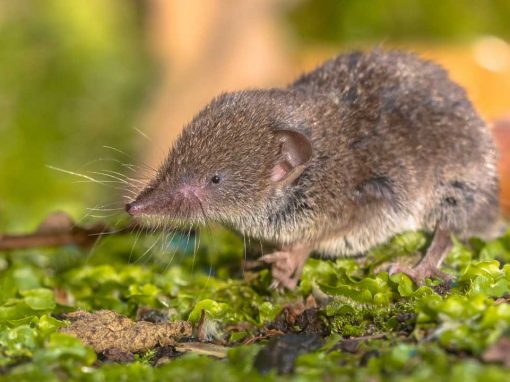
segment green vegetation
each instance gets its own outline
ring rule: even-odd
[[[143,53],[141,26],[134,2],[121,0],[111,1],[94,0],[83,2],[60,0],[18,1],[0,1],[0,141],[2,145],[0,152],[0,228],[23,229],[40,221],[43,216],[56,209],[64,209],[79,219],[85,212],[84,206],[93,206],[101,199],[104,203],[108,188],[89,183],[79,182],[45,166],[50,165],[78,172],[106,170],[126,171],[116,160],[132,162],[134,128],[133,123],[137,108],[144,96],[144,87],[148,85],[146,57]],[[102,146],[112,146],[128,153],[127,158]]]
[[[485,1],[469,0],[460,2],[456,0],[326,0],[318,1],[308,0],[299,3],[289,13],[289,20],[302,40],[309,42],[336,42],[369,41],[377,43],[385,43],[391,41],[430,41],[466,40],[480,35],[491,34],[505,38],[510,36],[510,25],[507,20],[510,16],[510,2],[503,0],[489,0]]]
[[[158,248],[148,260],[143,249],[156,239],[149,237],[131,253],[131,245],[125,237],[105,239],[91,257],[70,247],[49,251],[14,252],[5,257],[0,275],[0,376],[22,380],[52,380],[72,378],[78,380],[153,380],[170,379],[203,380],[204,376],[219,381],[235,378],[250,380],[273,380],[279,378],[302,381],[330,378],[337,380],[428,380],[436,378],[454,381],[497,381],[507,379],[510,370],[499,364],[481,361],[486,351],[510,332],[510,265],[502,265],[510,261],[510,234],[490,243],[474,242],[468,247],[457,242],[446,262],[445,270],[457,276],[450,289],[435,282],[418,288],[404,274],[390,276],[385,272],[374,272],[375,265],[384,260],[419,250],[426,244],[423,234],[410,233],[397,237],[390,243],[371,252],[363,265],[351,259],[331,261],[311,260],[307,265],[300,285],[296,292],[279,293],[268,288],[270,280],[268,270],[241,278],[242,241],[225,231],[213,231],[214,236],[204,235],[199,251],[193,257],[193,240],[186,246],[186,238],[174,239],[170,244],[169,252],[178,251],[171,265],[168,254]],[[183,355],[162,366],[152,367],[154,350],[136,357],[135,363],[119,364],[98,361],[95,353],[75,339],[57,332],[66,322],[58,319],[62,313],[78,309],[110,309],[134,318],[139,307],[156,309],[167,314],[171,320],[182,319],[198,323],[202,309],[215,328],[213,338],[231,348],[226,359],[220,360],[194,354]],[[253,366],[253,359],[267,340],[243,342],[261,333],[282,317],[281,308],[292,306],[311,294],[324,303],[314,314],[323,331],[329,332],[323,347],[297,358],[294,375],[277,376],[275,371],[263,377]],[[357,338],[360,346],[354,351],[346,351],[338,346],[343,338]],[[284,329],[289,332],[301,332],[299,324]]]

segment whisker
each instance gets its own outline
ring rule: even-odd
[[[145,256],[152,250],[157,243],[159,241],[155,240],[154,239],[154,243],[138,258],[134,263],[134,264],[138,264],[142,259],[145,260]]]
[[[243,244],[244,260],[242,263],[242,275],[244,279],[245,273],[245,267],[247,259],[246,241],[246,236],[244,232],[242,233],[243,237]]]
[[[89,183],[97,183],[102,185],[111,189],[119,189],[120,191],[120,188],[109,185],[112,184],[120,184],[120,182],[119,181],[111,180],[98,180],[94,182],[93,182],[89,180],[81,180],[77,181],[73,181],[72,184]]]
[[[159,143],[160,142],[155,141],[152,139],[146,134],[139,129],[135,127],[133,127],[133,129],[154,146],[155,145],[163,156],[165,156],[167,152],[167,150],[162,147]]]
[[[102,172],[93,171],[89,173],[91,173],[96,175],[100,175],[112,178],[124,184],[128,184],[129,186],[129,183],[125,180],[116,176]]]
[[[174,258],[178,251],[177,245],[176,247],[175,245],[172,251],[172,254],[169,261],[166,266],[164,270],[164,272],[167,272],[170,267],[171,263],[173,262]],[[168,246],[170,246],[177,232],[175,229],[168,243]]]
[[[123,179],[138,183],[143,184],[147,183],[143,180],[127,176],[127,175],[111,170],[102,170],[105,172],[117,175],[123,178]]]
[[[105,232],[95,233],[89,234],[89,236],[105,236],[117,234],[125,231],[125,228],[120,228],[116,230],[110,230]]]
[[[191,229],[192,225],[190,225],[190,228],[188,230],[185,249],[187,251],[189,243],[189,241],[191,234]],[[193,268],[192,266],[192,270],[193,272]]]
[[[108,149],[117,152],[127,158],[132,158],[128,154],[117,148],[111,146],[105,145],[101,146],[106,149]],[[141,163],[142,166],[146,169],[151,171],[155,173],[158,171],[145,163]]]
[[[117,148],[107,145],[103,145],[102,147],[119,153],[127,157],[131,157],[128,154],[121,150]]]
[[[168,238],[170,235],[170,231],[169,233],[167,221],[164,221],[163,232],[162,230],[161,236],[162,238],[161,243],[160,252],[164,255],[168,246]]]
[[[198,295],[195,299],[195,302],[201,300],[204,293],[207,288],[211,278],[213,269],[212,265],[210,265],[209,268],[208,275],[207,279]]]
[[[137,231],[135,238],[135,240],[133,243],[129,256],[128,260],[128,264],[131,264],[132,254],[133,256],[134,250],[134,249],[140,237],[142,231],[142,227],[140,226]]]
[[[136,191],[127,189],[124,189],[124,191],[129,193],[132,195],[129,198],[135,197],[139,194]],[[126,196],[125,196],[123,197],[128,197]]]
[[[82,169],[86,168],[95,163],[100,162],[113,162],[119,164],[120,166],[128,168],[131,171],[136,171],[137,166],[139,169],[140,167],[134,164],[130,163],[123,162],[118,159],[109,157],[101,157],[89,161],[79,167],[81,169]]]
[[[83,174],[60,168],[50,165],[46,165],[46,167],[51,169],[57,171],[71,175],[83,178],[95,183],[101,184],[104,183],[90,176]]]
[[[132,129],[136,131],[138,133],[143,137],[149,141],[149,142],[153,143],[153,140],[147,135],[139,129],[135,127],[132,127]]]
[[[106,212],[119,211],[123,211],[123,208],[120,207],[116,208],[106,208],[98,207],[94,207],[92,208],[86,208],[86,210],[91,211],[101,211]]]
[[[110,218],[117,215],[117,213],[111,213],[113,214],[100,215],[92,214],[88,214],[88,217],[91,217],[97,219],[105,219]]]
[[[193,272],[196,260],[198,253],[198,249],[197,242],[199,245],[199,240],[197,240],[198,233],[196,232],[195,231],[194,238],[193,256],[192,264],[192,268],[191,271]],[[192,226],[193,228],[193,225]]]

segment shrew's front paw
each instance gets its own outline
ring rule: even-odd
[[[304,265],[304,262],[297,261],[297,256],[293,256],[292,252],[279,251],[261,257],[260,260],[263,262],[271,265],[272,275],[273,280],[271,286],[272,288],[279,289],[287,288],[287,289],[291,290],[295,289],[301,276]]]
[[[277,289],[283,289],[285,288],[291,290],[295,289],[300,279],[306,261],[310,253],[310,247],[299,244],[296,245],[285,247],[281,250],[261,257],[259,261],[271,265],[273,281],[270,287]]]

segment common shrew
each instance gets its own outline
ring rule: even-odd
[[[410,230],[422,230],[433,233],[433,239],[421,261],[412,268],[394,263],[391,272],[403,271],[419,283],[432,276],[448,279],[438,268],[452,245],[451,235],[461,238],[475,236],[490,237],[495,231],[499,213],[498,198],[497,153],[490,132],[461,87],[449,79],[447,72],[438,65],[409,53],[377,50],[340,55],[305,74],[285,88],[257,89],[221,94],[196,115],[183,130],[154,179],[126,208],[131,215],[162,215],[182,224],[200,224],[209,221],[219,222],[249,236],[273,242],[280,248],[277,252],[263,256],[262,261],[271,263],[274,286],[294,288],[299,280],[305,262],[311,251],[330,257],[359,255],[399,233]]]

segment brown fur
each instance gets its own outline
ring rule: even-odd
[[[306,242],[314,249],[330,256],[346,256],[361,253],[399,233],[408,230],[433,231],[438,224],[461,237],[491,235],[498,216],[498,182],[496,170],[496,149],[486,125],[475,110],[461,87],[451,81],[440,66],[407,53],[377,51],[342,55],[325,63],[284,89],[250,90],[220,95],[201,111],[182,132],[157,176],[135,201],[141,214],[161,214],[182,222],[202,223],[206,220],[218,221],[251,236],[285,245]],[[295,130],[309,139],[313,153],[300,176],[288,186],[271,182],[271,172],[282,151],[275,130]],[[218,174],[222,180],[216,185],[210,179]]]

